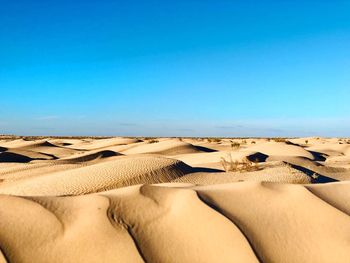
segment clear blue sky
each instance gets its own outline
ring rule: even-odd
[[[213,1],[205,0],[191,1],[110,1],[102,0],[20,1],[1,1],[0,18],[0,133],[35,135],[100,135],[193,136],[350,136],[350,1]]]

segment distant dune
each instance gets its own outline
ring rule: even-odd
[[[27,138],[13,139],[0,137],[0,262],[199,262],[350,262],[350,157],[350,140],[334,138],[263,139],[139,138]]]

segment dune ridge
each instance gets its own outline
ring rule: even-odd
[[[24,138],[0,140],[0,262],[54,262],[97,262],[291,262],[350,262],[350,155],[349,140],[332,138],[263,139],[175,138]]]
[[[21,197],[0,195],[0,212],[2,216],[0,223],[0,246],[3,254],[9,262],[61,262],[60,253],[65,254],[65,262],[229,262],[235,261],[242,262],[345,262],[350,258],[350,242],[348,237],[350,233],[349,203],[340,198],[344,194],[349,195],[350,183],[338,183],[308,186],[252,182],[246,182],[212,186],[140,185],[89,195],[66,197]],[[323,195],[328,196],[325,201]]]
[[[95,164],[65,171],[60,171],[47,174],[44,176],[26,178],[18,181],[12,181],[0,184],[0,194],[22,195],[26,196],[31,195],[76,195],[102,191],[135,184],[146,183],[155,183],[168,182],[185,174],[191,172],[191,167],[177,160],[161,157],[149,156],[142,156],[130,158],[126,157],[115,160]]]

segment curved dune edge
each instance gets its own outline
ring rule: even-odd
[[[135,154],[139,154],[148,153],[168,155],[195,153],[213,151],[212,149],[207,149],[209,148],[195,146],[189,143],[176,140],[165,140],[159,142],[147,144],[142,144],[132,148],[131,148],[121,152],[126,155]]]
[[[228,173],[220,172],[203,172],[191,173],[175,179],[173,182],[189,183],[203,185],[209,185],[231,183],[235,182],[250,181],[260,181],[269,182],[297,184],[307,184],[312,183],[312,178],[304,173],[298,170],[294,169],[287,165],[279,167],[268,168],[261,170],[246,173],[234,172],[226,172]]]
[[[347,262],[350,257],[350,220],[349,215],[350,203],[346,201],[350,196],[350,183],[346,182],[307,186],[269,183],[245,182],[229,184],[208,186],[198,186],[170,184],[162,185],[138,185],[90,195],[63,197],[21,197],[0,195],[0,248],[5,258],[10,262],[62,262],[62,254],[65,258],[65,262],[287,262]]]
[[[269,156],[273,156],[277,155],[278,156],[282,155],[287,156],[291,156],[304,157],[309,159],[312,160],[315,158],[313,154],[299,146],[288,144],[284,142],[267,142],[259,145],[250,146],[248,149],[249,151],[253,151],[262,153]]]
[[[286,140],[262,139],[221,139],[216,141],[200,138],[190,138],[184,139],[170,138],[146,139],[114,137],[115,138],[48,138],[4,139],[0,138],[0,180],[11,181],[21,178],[39,176],[44,174],[81,166],[86,166],[100,162],[105,162],[122,155],[133,156],[151,154],[169,156],[197,169],[197,171],[224,171],[227,166],[223,166],[222,159],[240,162],[243,158],[258,163],[262,170],[270,166],[280,166],[286,163],[298,170],[310,177],[314,175],[320,179],[312,182],[326,182],[337,180],[350,180],[350,172],[349,156],[350,150],[350,140],[334,138],[302,138]],[[282,182],[304,182],[307,178],[295,180],[291,178]],[[34,169],[41,163],[45,169]],[[231,147],[233,142],[238,143],[238,148]],[[18,172],[12,168],[17,164]],[[2,176],[4,169],[7,176]]]
[[[30,151],[22,150],[12,150],[8,151],[0,152],[0,163],[28,163],[34,160],[51,160],[54,158],[53,156],[48,154]]]
[[[153,156],[133,156],[132,158],[128,157],[119,157],[110,161],[103,162],[68,170],[63,170],[56,172],[48,173],[41,176],[30,177],[19,180],[6,182],[0,184],[0,194],[7,194],[24,196],[63,195],[78,195],[99,192],[126,186],[147,183],[151,184],[156,183],[169,182],[192,171],[191,167],[178,160],[168,158]]]
[[[101,151],[82,152],[84,153],[75,154],[68,157],[62,158],[58,161],[61,162],[83,162],[87,162],[105,158],[122,155],[122,154],[119,153],[114,151],[108,150],[99,150]]]
[[[75,149],[92,150],[97,150],[109,147],[125,145],[131,144],[135,144],[143,141],[140,140],[135,138],[134,139],[124,138],[117,137],[117,138],[100,139],[96,140],[84,140],[76,142],[75,142],[67,147]]]

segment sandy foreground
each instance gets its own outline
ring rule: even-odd
[[[0,137],[0,262],[288,262],[302,263],[311,262],[350,262],[350,168],[350,140],[335,138],[256,139],[122,138],[12,138]]]

